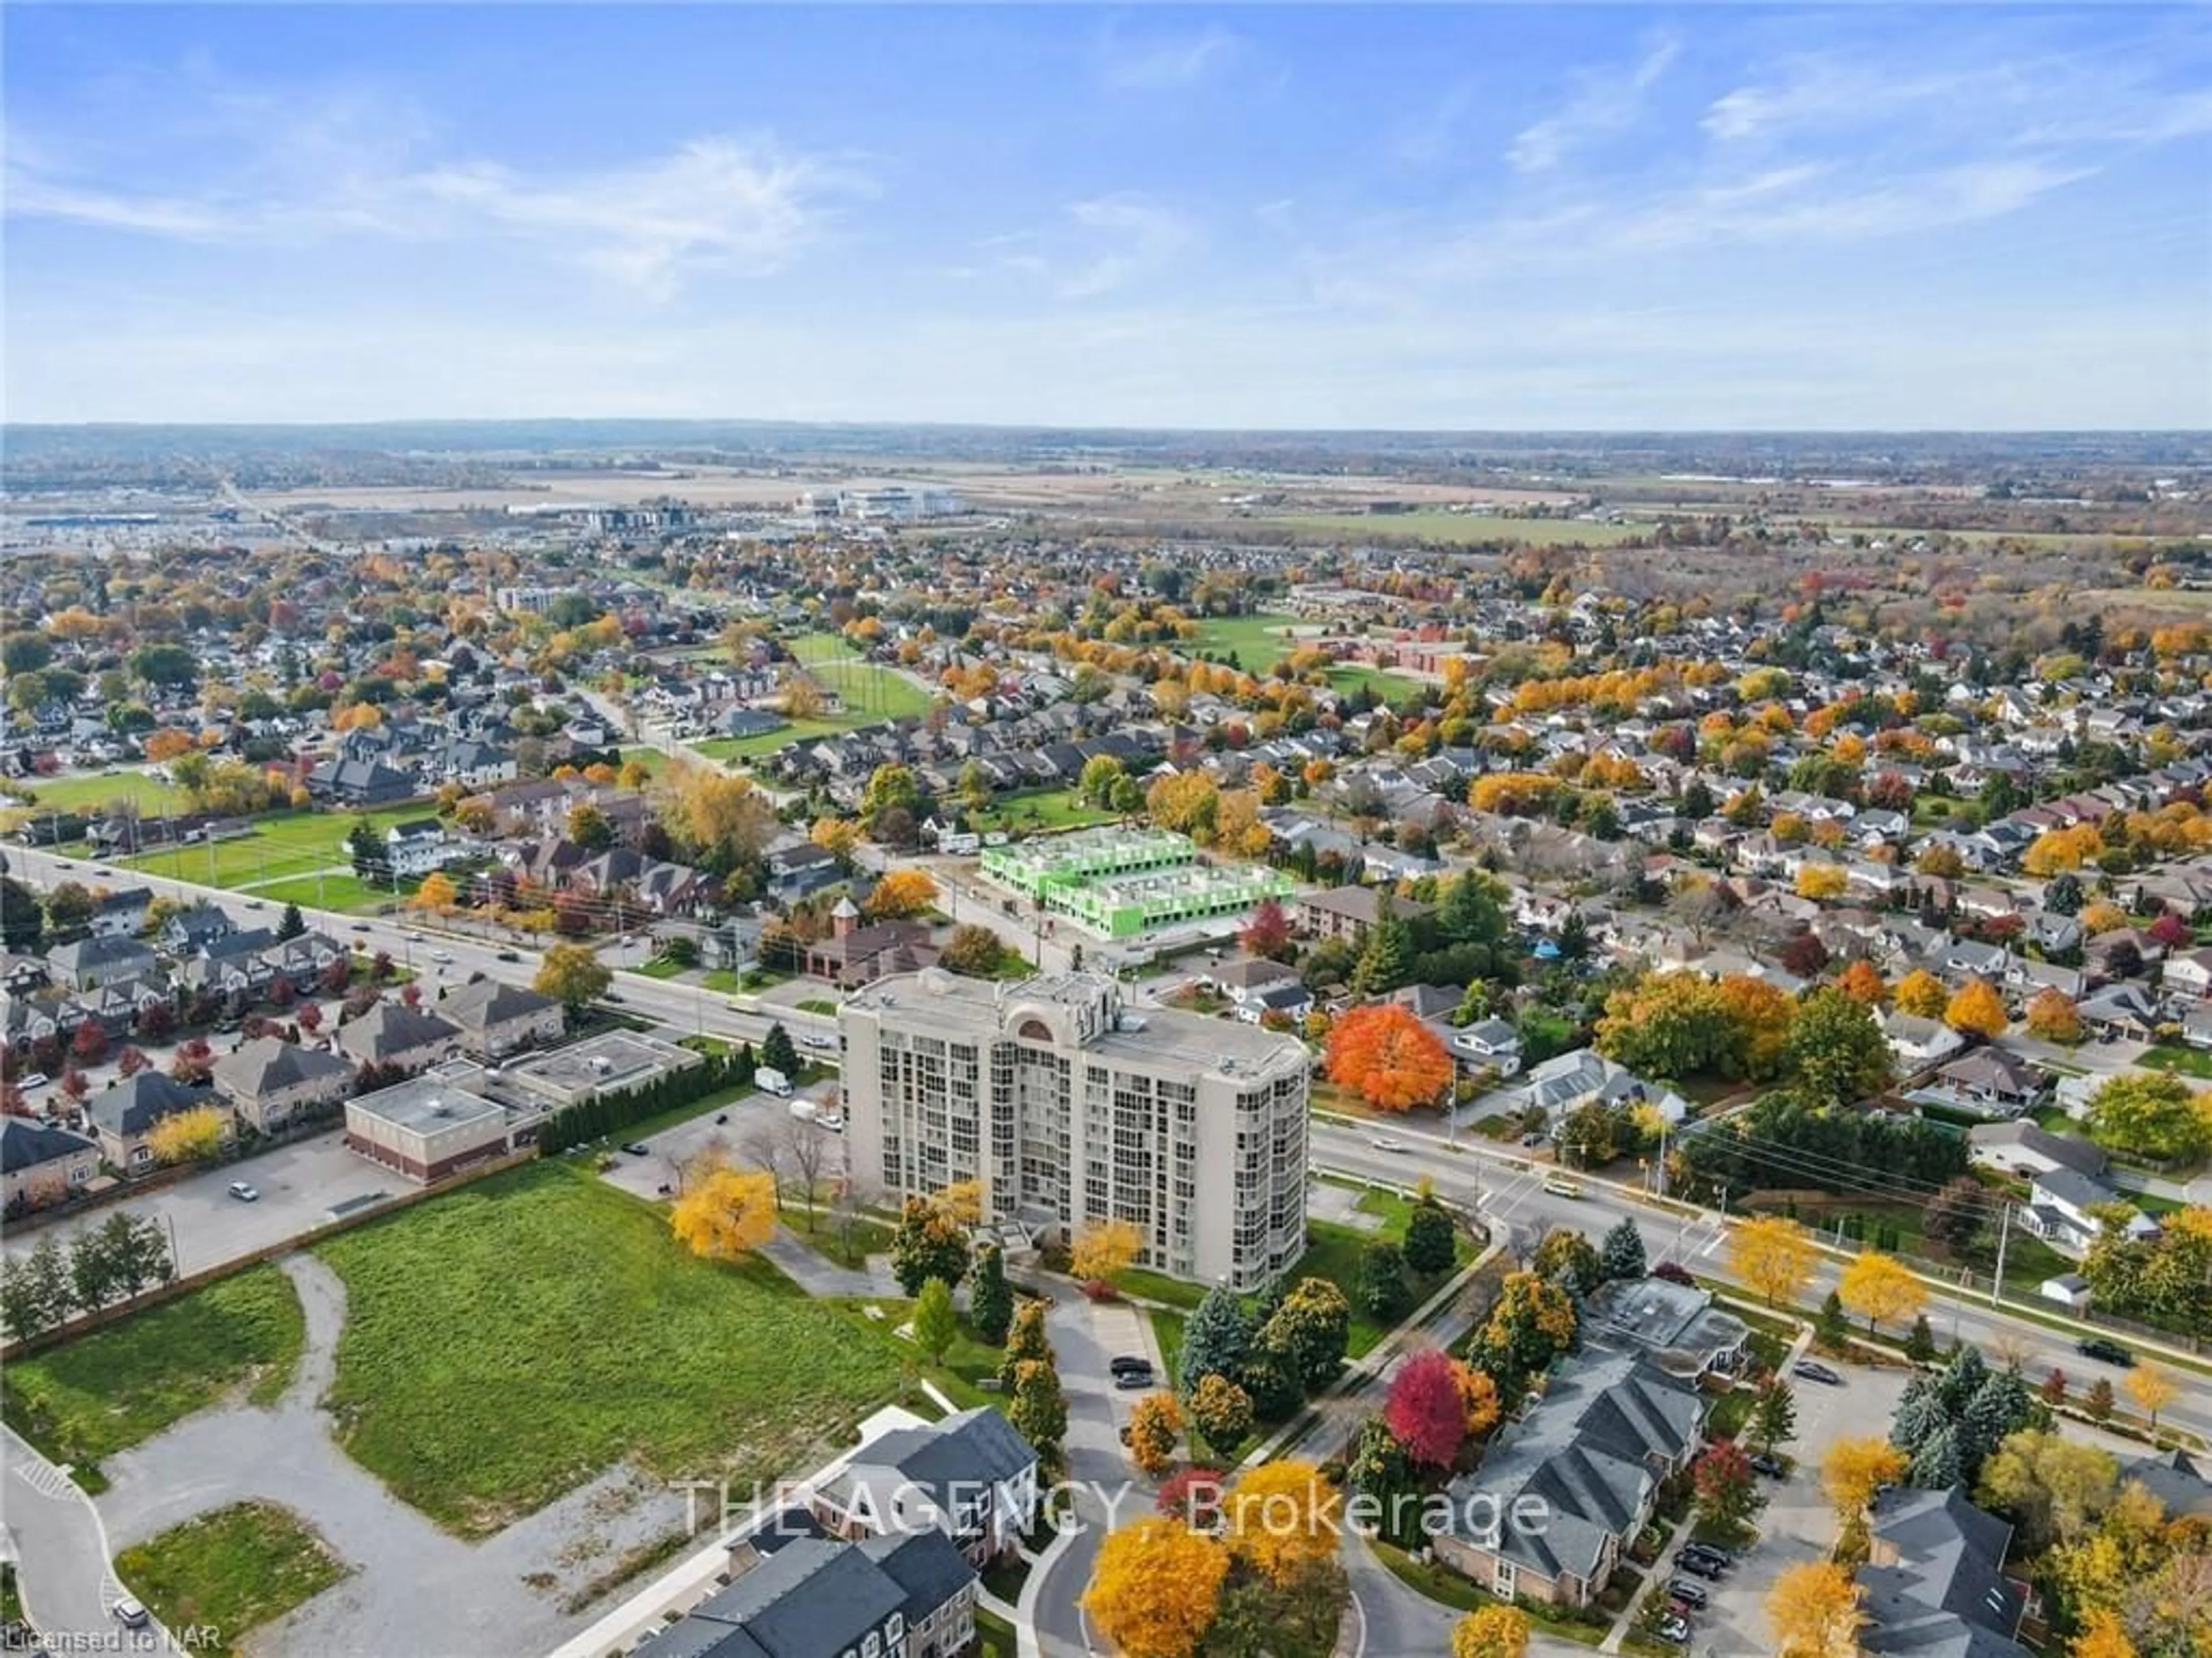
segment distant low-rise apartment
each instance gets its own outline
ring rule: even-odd
[[[1133,1223],[1145,1241],[1141,1264],[1178,1278],[1255,1290],[1290,1267],[1304,1251],[1308,1054],[1297,1041],[1249,1026],[1170,1011],[1127,1011],[1111,978],[1079,973],[996,984],[931,970],[882,979],[840,1008],[851,1169],[897,1197],[930,1193],[957,1181],[981,1181],[988,1218],[1042,1236],[1114,1218]]]

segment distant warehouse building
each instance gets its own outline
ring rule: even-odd
[[[993,1222],[1037,1234],[1071,1235],[1089,1223],[1116,1218],[1133,1223],[1145,1242],[1141,1264],[1180,1278],[1255,1291],[1291,1266],[1304,1252],[1309,1056],[1300,1042],[1251,1027],[1170,1011],[1125,1011],[1113,979],[1081,973],[995,984],[929,970],[883,979],[848,998],[840,1008],[849,1169],[898,1197],[931,1193],[957,1181],[980,1180]]]
[[[346,1104],[345,1145],[355,1152],[418,1182],[435,1181],[471,1164],[502,1156],[533,1143],[550,1111],[544,1105],[527,1100],[504,1104],[465,1090],[457,1080],[433,1072],[352,1100]]]

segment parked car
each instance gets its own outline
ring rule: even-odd
[[[1115,1389],[1124,1391],[1135,1391],[1150,1389],[1156,1385],[1156,1375],[1148,1367],[1146,1370],[1116,1373],[1112,1382]]]
[[[1703,1609],[1709,1604],[1710,1595],[1705,1587],[1692,1579],[1679,1576],[1670,1579],[1667,1591],[1674,1600],[1694,1609]]]
[[[1844,1380],[1841,1374],[1831,1367],[1816,1360],[1802,1359],[1795,1365],[1795,1372],[1798,1376],[1831,1386],[1843,1386]]]
[[[1770,1453],[1753,1453],[1747,1460],[1756,1473],[1778,1480],[1787,1479],[1789,1473],[1787,1466]]]
[[[149,1618],[146,1608],[135,1598],[126,1595],[114,1601],[111,1609],[115,1619],[125,1627],[132,1629],[143,1629],[149,1625]]]
[[[41,1072],[33,1072],[22,1076],[18,1084],[21,1090],[26,1093],[47,1085],[51,1080],[48,1075]]]
[[[246,1181],[230,1182],[227,1189],[229,1196],[235,1199],[245,1202],[257,1202],[260,1195],[257,1188]]]
[[[1708,1555],[1692,1552],[1686,1548],[1677,1555],[1676,1564],[1680,1570],[1705,1579],[1717,1579],[1726,1569],[1723,1563]]]
[[[1679,1614],[1668,1612],[1655,1625],[1652,1631],[1657,1639],[1670,1644],[1686,1644],[1690,1637],[1691,1626],[1686,1619]]]
[[[2135,1363],[2135,1357],[2130,1350],[2111,1339],[2101,1337],[2092,1337],[2077,1343],[2077,1351],[2087,1357],[2122,1368],[2132,1368]]]
[[[1139,1356],[1122,1355],[1113,1357],[1109,1362],[1109,1372],[1116,1376],[1133,1371],[1150,1372],[1153,1368],[1150,1359]]]
[[[634,1157],[644,1157],[651,1155],[650,1149],[645,1143],[634,1141],[622,1144],[620,1150]]]

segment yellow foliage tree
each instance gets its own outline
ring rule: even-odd
[[[2026,1023],[2032,1035],[2046,1041],[2069,1044],[2081,1039],[2081,1023],[2074,1002],[2054,985],[2042,989],[2030,1001],[2026,1011]]]
[[[810,832],[810,839],[814,845],[830,852],[836,858],[849,862],[860,847],[862,833],[860,824],[854,821],[823,816],[814,821]]]
[[[1528,1615],[1515,1606],[1497,1605],[1482,1606],[1460,1619],[1454,1626],[1450,1639],[1450,1658],[1525,1658],[1532,1627]]]
[[[1800,865],[1796,881],[1796,890],[1798,896],[1814,900],[1830,900],[1842,896],[1847,886],[1847,872],[1840,864],[1808,863]]]
[[[1837,986],[1852,999],[1869,1006],[1879,1006],[1887,996],[1888,988],[1880,972],[1869,963],[1863,959],[1852,961],[1838,978]]]
[[[1940,979],[1924,969],[1919,969],[1907,975],[1896,987],[1893,999],[1897,1011],[1922,1018],[1942,1018],[1950,1000],[1949,993]]]
[[[1128,1426],[1128,1442],[1131,1454],[1139,1468],[1148,1475],[1157,1475],[1170,1463],[1183,1424],[1179,1403],[1172,1393],[1163,1391],[1147,1394],[1133,1406]]]
[[[2085,823],[2068,828],[2055,828],[2043,831],[2021,855],[2021,865],[2026,873],[2040,878],[2076,869],[2085,862],[2096,857],[2102,849],[2101,836],[2096,824]]]
[[[884,919],[910,917],[927,909],[939,896],[937,884],[927,871],[918,868],[898,868],[887,872],[878,881],[868,896],[866,909],[871,915]]]
[[[458,900],[458,889],[452,878],[441,871],[434,871],[423,878],[416,893],[408,902],[411,908],[440,914],[452,910]]]
[[[2002,1035],[2010,1022],[2002,998],[1991,986],[1979,977],[1972,977],[1949,999],[1944,1012],[1945,1023],[1961,1034],[1975,1034],[1993,1041]]]
[[[1736,1277],[1762,1295],[1770,1307],[1795,1297],[1811,1282],[1816,1251],[1812,1234],[1796,1222],[1780,1216],[1764,1216],[1746,1221],[1737,1226],[1729,1239],[1729,1266]]]
[[[212,1156],[221,1148],[224,1137],[224,1120],[220,1111],[213,1105],[201,1105],[173,1114],[158,1121],[148,1133],[148,1145],[156,1161],[165,1165],[198,1160]]]
[[[1335,1486],[1309,1461],[1289,1459],[1266,1463],[1242,1477],[1226,1498],[1224,1538],[1232,1554],[1278,1585],[1290,1582],[1304,1566],[1333,1557],[1339,1546],[1341,1498]]]
[[[2137,1658],[2137,1650],[2127,1634],[2116,1612],[2101,1608],[2091,1613],[2069,1648],[2069,1658]]]
[[[1900,1478],[1909,1459],[1884,1436],[1844,1436],[1832,1442],[1822,1461],[1823,1489],[1840,1517],[1847,1521],[1863,1515],[1878,1487]]]
[[[1069,1272],[1076,1279],[1113,1282],[1136,1260],[1143,1247],[1143,1237],[1137,1225],[1125,1219],[1113,1218],[1088,1224],[1078,1231],[1070,1248]]]
[[[2131,1401],[2144,1412],[2154,1434],[2159,1412],[2174,1400],[2180,1389],[2172,1375],[2154,1362],[2145,1359],[2127,1373],[2123,1384]]]
[[[672,1206],[671,1222],[675,1236],[697,1255],[712,1259],[730,1260],[761,1247],[773,1234],[777,1212],[775,1177],[764,1172],[742,1171],[725,1167],[715,1169],[694,1182]]]
[[[931,1199],[932,1206],[952,1225],[970,1230],[981,1224],[984,1208],[984,1187],[980,1179],[951,1182],[939,1190]]]
[[[1859,1650],[1857,1635],[1866,1619],[1861,1606],[1862,1591],[1845,1568],[1828,1561],[1814,1560],[1791,1566],[1778,1575],[1765,1604],[1782,1658],[1855,1658]]]
[[[1149,1516],[1112,1533],[1104,1540],[1080,1604],[1103,1635],[1132,1658],[1190,1658],[1216,1617],[1221,1588],[1229,1569],[1229,1555],[1222,1545],[1173,1519]]]
[[[1893,1256],[1870,1249],[1857,1255],[1843,1272],[1838,1287],[1841,1301],[1847,1309],[1867,1317],[1870,1333],[1879,1323],[1907,1321],[1923,1309],[1928,1298],[1927,1288],[1921,1279]]]
[[[1497,1386],[1489,1373],[1463,1362],[1454,1361],[1454,1376],[1466,1414],[1468,1436],[1475,1439],[1488,1432],[1500,1418],[1502,1409]]]

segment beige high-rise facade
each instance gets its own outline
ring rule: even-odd
[[[1289,1269],[1305,1249],[1309,1053],[1296,1038],[1170,1010],[1128,1011],[1113,979],[1079,973],[995,984],[932,970],[881,979],[841,1007],[849,1166],[856,1181],[898,1198],[933,1192],[957,1181],[981,1181],[988,1218],[1068,1235],[1109,1217],[1133,1222],[1146,1242],[1139,1264],[1181,1278],[1254,1291]]]

